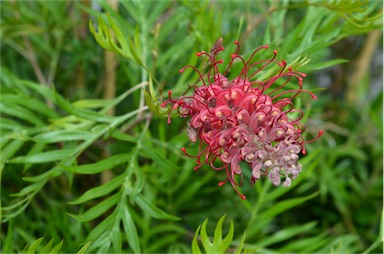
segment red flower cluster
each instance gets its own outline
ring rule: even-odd
[[[251,184],[253,184],[263,176],[267,176],[276,187],[281,184],[286,187],[291,186],[291,179],[296,178],[303,168],[298,162],[300,150],[305,153],[304,145],[317,139],[322,133],[320,131],[316,139],[309,141],[304,141],[302,134],[305,127],[299,122],[303,115],[302,111],[294,108],[292,99],[302,92],[309,93],[313,99],[317,98],[312,92],[302,89],[302,82],[305,74],[286,67],[286,62],[274,60],[278,51],[274,50],[272,59],[254,61],[253,58],[258,51],[268,49],[268,46],[263,46],[255,50],[247,62],[238,53],[240,49],[240,44],[236,41],[237,51],[231,55],[231,60],[225,71],[221,75],[217,66],[224,61],[216,59],[217,54],[224,49],[222,45],[222,39],[218,39],[210,53],[199,52],[195,55],[208,57],[210,64],[207,74],[203,75],[195,66],[186,66],[179,71],[183,73],[186,68],[193,68],[199,75],[202,85],[194,88],[193,96],[185,96],[176,100],[171,98],[171,90],[168,98],[162,105],[172,104],[168,119],[170,124],[170,115],[172,110],[177,110],[181,117],[190,117],[188,124],[188,135],[192,142],[199,141],[199,153],[195,156],[189,155],[184,147],[182,151],[189,157],[197,158],[196,170],[205,164],[209,164],[214,170],[226,170],[227,179],[219,183],[219,187],[229,181],[239,196],[245,200],[245,195],[240,194],[237,187],[242,184],[242,169],[239,164],[243,161],[247,162],[251,169]],[[278,69],[276,74],[264,81],[257,79],[257,75],[268,66],[277,63]],[[226,77],[235,60],[241,60],[243,67],[238,76],[230,80]],[[297,89],[280,91],[291,79],[295,79],[298,85]],[[294,112],[300,116],[296,119],[292,119],[287,115]],[[214,163],[219,158],[223,165],[217,168]],[[235,175],[240,176],[240,181],[236,180]],[[270,87],[275,84],[275,88]]]

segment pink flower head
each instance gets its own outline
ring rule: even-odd
[[[162,105],[172,104],[167,123],[171,123],[170,116],[172,110],[177,110],[181,117],[189,117],[188,126],[188,135],[192,143],[199,141],[199,153],[195,156],[189,155],[183,147],[182,151],[188,156],[197,159],[196,170],[208,163],[214,170],[225,170],[227,178],[219,183],[219,187],[229,181],[239,196],[245,199],[238,189],[243,180],[242,169],[239,163],[245,161],[249,165],[251,172],[250,184],[253,184],[263,176],[268,176],[269,180],[276,186],[281,184],[286,187],[291,186],[291,180],[296,178],[303,168],[298,161],[300,151],[305,154],[305,144],[314,141],[323,134],[321,130],[316,138],[310,141],[305,141],[302,135],[305,128],[299,121],[304,116],[302,111],[294,108],[292,100],[302,92],[309,93],[313,99],[317,98],[312,92],[302,89],[302,82],[306,75],[287,66],[286,61],[276,61],[277,50],[273,51],[273,55],[270,59],[254,60],[255,56],[259,51],[268,49],[268,45],[257,48],[247,61],[238,54],[240,47],[239,43],[235,41],[237,48],[235,53],[231,55],[231,60],[224,72],[220,74],[218,66],[224,62],[217,59],[218,53],[224,49],[220,38],[209,53],[199,52],[195,55],[207,57],[210,63],[207,73],[203,75],[195,66],[186,66],[181,69],[181,73],[190,68],[196,71],[199,75],[202,85],[194,87],[194,92],[192,96],[184,96],[176,100],[171,97],[172,91],[169,92],[169,98]],[[241,61],[243,68],[233,80],[228,78],[230,68],[235,61]],[[276,73],[266,80],[259,80],[258,76],[268,68],[276,68]],[[297,83],[297,89],[282,90],[292,80]],[[223,163],[220,167],[215,166],[214,162],[218,159]],[[293,120],[289,115],[299,115]]]

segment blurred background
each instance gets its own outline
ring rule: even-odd
[[[227,214],[222,233],[227,233],[231,219],[234,223],[235,235],[227,252],[235,252],[245,235],[243,250],[253,253],[279,252],[308,253],[382,253],[383,159],[383,62],[382,1],[114,1],[2,1],[1,6],[1,96],[0,101],[1,123],[1,202],[2,210],[1,243],[3,253],[20,252],[34,246],[41,252],[57,247],[68,253],[78,252],[86,244],[86,252],[188,253],[197,228],[208,217],[207,232],[212,237],[217,222],[222,215]],[[297,70],[308,73],[304,86],[319,97],[315,102],[308,95],[295,101],[305,113],[307,139],[313,138],[320,129],[326,132],[321,138],[307,147],[308,153],[302,158],[303,172],[290,189],[274,188],[265,180],[251,187],[246,180],[242,189],[248,200],[242,201],[229,186],[218,187],[217,183],[225,177],[225,172],[214,172],[208,166],[193,172],[195,160],[182,155],[181,146],[197,152],[197,145],[190,144],[186,132],[186,120],[174,118],[170,126],[158,103],[166,99],[168,90],[173,89],[175,96],[190,92],[190,87],[197,78],[192,72],[181,75],[177,70],[186,65],[202,65],[195,56],[196,51],[208,51],[220,36],[224,39],[225,57],[229,57],[234,48],[233,41],[239,40],[242,46],[240,53],[249,56],[257,47],[267,44],[278,51],[278,60],[284,59]],[[204,236],[197,234],[199,245]],[[144,88],[150,97],[145,100]]]

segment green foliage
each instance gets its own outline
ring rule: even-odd
[[[44,237],[43,237],[36,239],[30,246],[26,246],[24,251],[23,249],[23,253],[33,254],[36,253],[51,253],[49,254],[59,253],[60,249],[61,249],[63,244],[63,240],[58,243],[57,245],[53,246],[54,240],[55,239],[51,239],[45,246],[40,249],[40,251],[36,252],[44,239]],[[76,253],[79,254],[83,254],[88,248],[90,244],[90,242],[86,244]]]
[[[375,13],[371,16],[367,16],[375,10],[375,6],[380,7],[380,1],[372,1],[373,4],[370,6],[368,6],[369,1],[365,0],[366,1],[351,1],[349,2],[345,1],[331,0],[329,1],[321,1],[323,2],[315,1],[308,1],[308,4],[311,5],[324,7],[331,10],[336,13],[339,17],[343,18],[347,21],[354,26],[361,28],[368,28],[379,27],[378,19],[382,18],[382,11]]]
[[[227,253],[230,245],[233,238],[234,230],[233,222],[231,220],[229,231],[227,235],[226,235],[223,240],[222,235],[222,228],[226,215],[223,215],[220,219],[217,224],[214,232],[213,241],[210,240],[206,230],[208,219],[205,220],[202,225],[197,228],[195,235],[192,242],[192,253],[201,253],[201,251],[197,239],[200,233],[201,238],[201,242],[206,253]],[[241,242],[238,250],[236,250],[236,253],[240,253],[242,251],[242,247],[244,243],[244,237],[242,242]]]
[[[338,78],[334,78],[326,91],[318,84],[320,79],[335,67],[342,84],[350,84],[351,74],[362,68],[355,64],[361,48],[366,45],[364,35],[382,27],[382,3],[378,1],[261,1],[256,4],[250,1],[137,1],[121,1],[116,11],[104,0],[91,7],[87,2],[4,1],[1,10],[1,38],[0,155],[2,246],[2,253],[123,253],[186,253],[195,252],[307,253],[382,253],[382,174],[383,131],[382,90],[374,90],[374,70],[368,70],[356,89],[349,85],[335,92]],[[186,64],[204,69],[207,63],[195,55],[195,51],[208,51],[220,36],[226,50],[219,55],[227,64],[235,48],[233,41],[239,40],[242,46],[240,53],[246,58],[259,46],[267,44],[278,51],[277,60],[284,60],[295,69],[309,74],[303,85],[318,95],[318,100],[312,103],[305,96],[295,102],[305,111],[308,140],[320,129],[326,129],[324,136],[314,144],[308,144],[308,154],[300,159],[304,170],[289,188],[275,188],[266,180],[251,186],[245,181],[242,189],[248,200],[240,200],[228,184],[218,188],[217,183],[223,180],[225,173],[204,167],[194,172],[195,160],[185,156],[180,149],[186,146],[192,155],[198,152],[197,144],[188,144],[185,121],[175,118],[167,125],[168,111],[160,106],[171,89],[174,97],[191,93],[194,85],[198,85],[198,75],[192,71],[181,74],[177,71]],[[114,65],[115,83],[106,83],[108,64]],[[115,53],[117,64],[108,62],[103,50]],[[106,96],[106,86],[114,86],[116,94],[112,99]],[[240,62],[234,64],[231,76],[243,67]],[[358,45],[357,50],[343,45],[349,40]],[[261,58],[271,56],[272,49],[255,56]],[[260,79],[269,76],[274,70],[270,69],[260,74]],[[352,69],[346,76],[340,74],[344,68]],[[42,235],[51,240],[47,243],[36,237]],[[225,216],[230,219],[229,228],[224,226]],[[251,178],[249,170],[244,169],[245,179]],[[355,96],[351,103],[347,99],[350,93]],[[219,222],[213,226],[206,218]],[[349,50],[345,55],[339,47]]]
[[[141,48],[138,29],[137,28],[133,38],[125,38],[122,31],[108,14],[107,18],[109,26],[103,20],[103,16],[99,15],[97,20],[98,24],[97,29],[98,31],[95,30],[94,25],[91,20],[89,25],[91,33],[93,34],[98,44],[104,48],[131,60],[135,61],[138,65],[143,65],[143,60],[141,57]],[[116,37],[116,42],[115,42],[113,37]],[[112,34],[110,28],[110,26],[113,32]]]

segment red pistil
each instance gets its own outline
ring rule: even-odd
[[[200,78],[200,79],[203,83],[205,86],[206,84],[201,73],[200,72],[195,66],[187,65],[189,66],[186,66],[180,69],[179,72],[182,73],[183,73],[185,69],[190,68],[194,69],[198,74]]]

